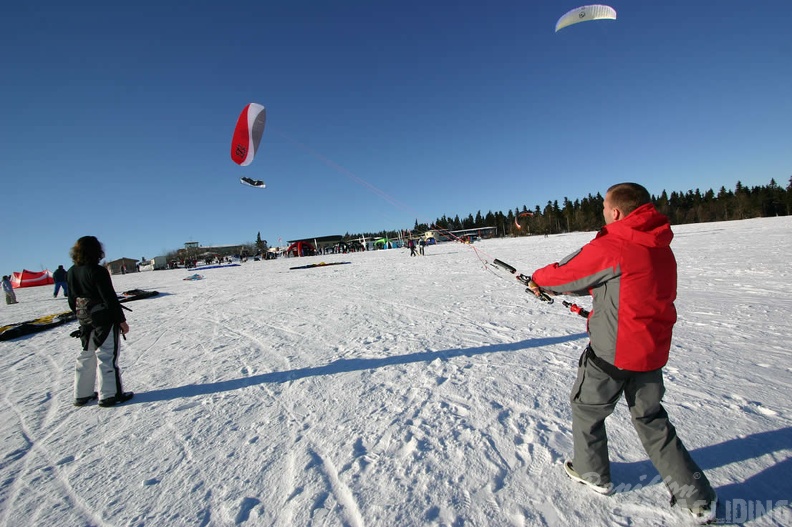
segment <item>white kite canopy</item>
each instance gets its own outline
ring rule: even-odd
[[[608,5],[588,5],[579,7],[569,11],[558,20],[555,27],[556,32],[568,26],[582,22],[589,21],[607,19],[616,20],[617,16],[616,10]]]

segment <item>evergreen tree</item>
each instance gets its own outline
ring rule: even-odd
[[[785,214],[788,215],[792,214],[792,176],[790,176],[788,185],[785,191],[786,197],[785,195],[786,210]]]
[[[256,238],[255,245],[257,252],[263,255],[265,254],[267,250],[267,246],[266,242],[262,240],[261,236],[259,231]]]

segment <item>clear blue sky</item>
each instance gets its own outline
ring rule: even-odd
[[[68,250],[80,235],[94,234],[105,244],[107,259],[153,257],[192,241],[220,245],[254,241],[257,232],[271,244],[303,237],[405,228],[443,216],[512,209],[603,192],[612,182],[640,181],[651,191],[701,189],[788,182],[792,167],[792,14],[788,0],[733,1],[646,0],[613,1],[619,20],[578,24],[554,34],[555,20],[578,3],[543,0],[433,2],[406,0],[179,2],[46,1],[9,3],[0,19],[2,224],[1,273],[70,265]],[[230,160],[230,139],[238,114],[249,101],[266,105],[268,120],[259,153],[251,166],[239,167]],[[264,191],[239,184],[241,175],[266,181]]]

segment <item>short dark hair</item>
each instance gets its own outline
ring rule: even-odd
[[[70,255],[75,265],[79,265],[98,264],[105,256],[104,250],[102,245],[96,237],[92,236],[84,236],[79,238],[70,251]]]
[[[651,202],[651,197],[646,188],[636,183],[626,182],[611,186],[607,191],[611,205],[620,210],[626,217],[637,208],[643,205]]]

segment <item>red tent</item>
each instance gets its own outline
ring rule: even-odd
[[[27,270],[23,270],[21,273],[13,272],[11,280],[12,286],[14,288],[19,288],[39,286],[51,284],[54,284],[54,280],[50,271],[46,270],[39,272],[35,272]]]
[[[298,241],[293,243],[286,249],[285,254],[291,254],[294,256],[311,256],[316,254],[316,250],[311,243],[304,241]]]

